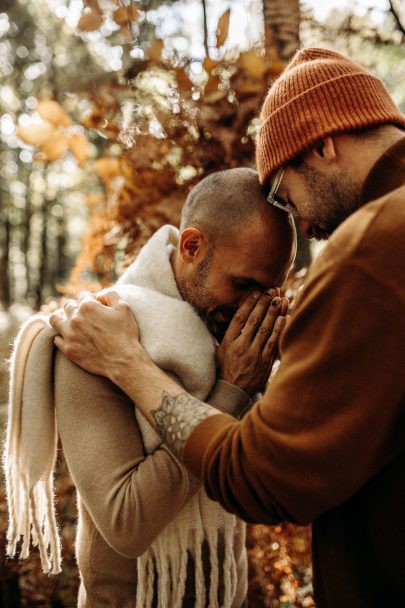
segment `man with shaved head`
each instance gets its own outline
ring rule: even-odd
[[[124,393],[98,376],[87,373],[59,354],[55,370],[55,394],[58,428],[67,462],[80,496],[79,507],[80,519],[76,544],[81,580],[78,607],[125,608],[164,606],[168,608],[187,608],[223,605],[229,608],[240,608],[245,605],[247,590],[247,567],[243,523],[207,498],[197,482],[161,442]],[[164,225],[145,245],[134,264],[127,269],[115,287],[125,300],[134,285],[141,289],[135,293],[135,312],[144,344],[156,363],[183,384],[186,390],[205,398],[217,409],[239,418],[249,405],[253,395],[264,388],[276,353],[278,338],[285,324],[288,302],[278,294],[295,257],[295,231],[289,216],[268,204],[256,172],[250,169],[234,169],[209,175],[191,190],[182,211],[180,229]],[[237,308],[251,293],[248,305],[256,315],[243,334],[223,338]],[[64,309],[69,319],[76,305],[69,301]],[[107,289],[100,297],[107,303],[111,295]],[[116,338],[114,330],[108,337],[112,344]]]

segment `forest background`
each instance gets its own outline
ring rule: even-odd
[[[338,50],[363,63],[384,80],[398,106],[405,112],[405,9],[401,0],[364,0],[357,2],[341,0],[161,0],[0,0],[0,423],[4,426],[7,395],[7,356],[19,325],[32,311],[88,287],[91,291],[111,283],[136,254],[142,244],[162,223],[177,223],[181,206],[191,186],[211,172],[237,166],[253,166],[258,111],[268,88],[299,46],[324,46]],[[290,608],[314,606],[312,597],[309,529],[286,525],[274,527],[250,526],[248,536],[250,568],[249,603],[254,607]],[[24,563],[5,559],[6,508],[3,485],[0,490],[0,606],[74,607],[78,581],[73,549],[76,519],[75,492],[60,452],[57,474],[58,512],[63,535],[64,564],[62,574],[52,578],[42,574],[36,554]],[[299,256],[290,289],[291,296],[320,247],[300,241]]]

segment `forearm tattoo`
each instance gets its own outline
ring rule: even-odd
[[[185,392],[175,396],[163,392],[162,400],[159,408],[151,411],[156,423],[157,431],[173,453],[181,460],[186,441],[193,430],[201,421],[208,417],[212,407],[192,397]]]

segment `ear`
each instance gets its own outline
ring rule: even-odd
[[[312,149],[311,149],[309,153],[313,161],[318,163],[320,162],[324,165],[326,164],[324,163],[331,164],[336,161],[337,157],[337,150],[335,140],[331,135],[319,141]]]
[[[187,227],[181,232],[179,240],[178,251],[182,259],[186,263],[192,263],[203,258],[206,252],[208,243],[206,238],[200,229],[193,227]]]

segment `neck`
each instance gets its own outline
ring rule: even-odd
[[[399,140],[405,136],[405,132],[394,125],[383,125],[369,134],[358,134],[343,135],[339,138],[344,146],[347,168],[349,172],[355,171],[356,176],[360,183],[364,183],[368,175],[372,168],[381,156],[393,145]]]
[[[181,259],[178,250],[176,249],[173,253],[170,259],[170,261],[174,276],[177,286],[179,286],[181,282],[180,280],[181,278]]]

